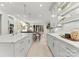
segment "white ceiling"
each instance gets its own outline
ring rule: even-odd
[[[34,21],[38,22],[36,21],[41,22],[45,22],[49,21],[50,17],[51,17],[51,13],[49,9],[52,7],[50,6],[54,4],[54,1],[53,3],[51,2],[11,2],[13,3],[10,2],[0,2],[1,5],[3,3],[4,5],[2,8],[0,5],[0,11],[4,11],[3,12],[17,17],[20,19],[27,21],[32,21],[36,22]],[[42,7],[40,7],[40,4],[42,4]],[[26,6],[24,9],[24,4]]]

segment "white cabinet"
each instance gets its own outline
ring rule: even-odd
[[[75,56],[79,57],[79,50],[78,52],[79,48],[76,47],[66,42],[61,40],[61,39],[58,38],[48,34],[47,38],[48,36],[48,45],[52,52],[55,57],[77,57]]]
[[[52,37],[53,36],[47,35],[47,40],[48,38],[47,43],[48,41],[48,46],[51,50],[52,53],[54,49],[53,50],[54,46],[54,41]]]
[[[58,45],[59,42],[55,40],[54,41],[54,45],[52,54],[53,52],[54,56],[59,56],[59,49],[60,47]]]
[[[48,41],[48,45],[51,49],[51,45],[53,48],[52,43],[51,36],[49,35],[47,36],[48,40],[47,43]],[[50,39],[49,40],[49,38],[50,38]]]
[[[65,45],[64,48],[66,53],[66,57],[77,57],[75,56],[79,57],[79,50],[78,52],[79,48],[76,47],[67,43],[63,42],[61,42]]]
[[[0,57],[13,57],[14,55],[14,44],[12,43],[0,43]]]
[[[29,50],[33,42],[32,35],[30,32],[29,35],[26,37],[25,42],[25,52],[28,53]],[[27,54],[26,54],[26,55],[27,55]]]
[[[27,56],[27,54],[33,42],[32,39],[32,34],[30,32],[29,35],[25,37],[21,40],[17,41],[15,44],[15,56],[18,57],[23,57]]]
[[[51,35],[46,36],[48,37],[48,46],[51,50],[52,54],[55,56],[59,56],[59,46],[58,45],[59,43],[56,39],[55,41],[56,38],[51,36]]]
[[[12,41],[7,41],[7,39],[4,39],[4,41],[3,42],[0,42],[0,57],[26,57],[27,56],[27,54],[33,42],[33,40],[32,40],[32,33],[23,34],[22,37],[17,37],[17,36],[16,37],[17,37],[17,40],[13,38],[13,40],[11,39],[10,40],[12,40]],[[0,39],[0,40],[2,40]],[[15,40],[13,41],[13,40]],[[5,40],[6,40],[6,41]]]
[[[20,57],[18,56],[22,57],[20,56],[26,56],[25,47],[25,39],[23,39],[21,40],[16,42],[15,45],[15,56]]]

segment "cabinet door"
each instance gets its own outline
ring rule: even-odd
[[[27,53],[28,53],[30,46],[30,39],[28,37],[25,42],[25,46],[27,48],[25,48]]]
[[[26,56],[25,47],[25,39],[24,41],[23,39],[15,43],[15,56],[18,57],[22,57]]]
[[[51,50],[51,36],[49,34],[47,37],[48,46]]]
[[[54,39],[54,51],[53,49],[54,56],[59,57],[65,57],[66,56],[66,52],[64,47],[65,45],[66,44],[62,43],[62,41],[55,37],[53,37]]]
[[[58,40],[54,37],[53,36],[54,40],[54,44],[53,53],[55,57],[59,57],[60,53],[59,55],[60,52],[59,50],[60,48],[59,44],[60,44]]]
[[[50,48],[53,54],[54,46],[54,42],[55,42],[53,37],[51,35],[50,38]]]
[[[59,57],[66,57],[66,53],[65,46],[67,45],[60,40],[58,40],[59,44],[58,43],[59,49]]]
[[[64,47],[65,45],[61,40],[53,36],[49,35],[48,36],[48,45],[51,50],[53,55],[56,57],[62,57],[66,56],[66,52]]]
[[[0,57],[14,57],[14,44],[12,43],[0,43]]]
[[[33,37],[29,36],[25,38],[25,48],[26,54],[27,54],[33,42],[32,38]]]
[[[47,42],[48,42],[48,46],[50,49],[53,55],[54,55],[55,52],[54,52],[54,50],[57,50],[55,49],[56,47],[54,46],[55,45],[55,40],[54,40],[54,37],[48,34],[47,36],[47,39],[48,41]],[[55,47],[55,48],[54,47]]]
[[[51,49],[52,53],[54,56],[58,56],[58,51],[59,53],[58,48],[58,42],[55,37],[52,36],[48,34],[47,37],[48,43],[48,47]]]

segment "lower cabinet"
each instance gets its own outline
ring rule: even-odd
[[[0,42],[0,57],[27,57],[27,54],[33,42],[32,37],[32,33],[31,33],[28,35],[24,34],[27,35],[21,39],[16,41],[17,42]]]
[[[32,35],[29,36],[29,35],[23,38],[23,39],[16,42],[15,45],[15,56],[18,57],[26,57],[31,46],[33,42],[32,37]]]
[[[14,45],[15,51],[15,56],[18,57],[26,56],[25,47],[25,40],[24,39],[19,41],[18,41],[14,44],[15,46]]]
[[[13,57],[15,52],[14,51],[14,44],[12,43],[0,43],[0,57]]]
[[[48,34],[47,36],[48,38],[48,45],[52,52],[55,57],[79,57],[79,50],[78,52],[79,48],[76,47],[66,42],[62,41],[62,40],[57,38],[53,36]]]

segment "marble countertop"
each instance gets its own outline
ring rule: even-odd
[[[68,39],[64,38],[62,38],[59,34],[55,33],[48,33],[48,34],[57,38],[61,40],[74,46],[78,48],[79,48],[79,41],[72,41]]]
[[[18,34],[13,35],[15,36],[11,35],[6,35],[0,36],[0,43],[13,43],[17,42],[17,41],[22,39],[23,38],[28,36],[28,32],[27,34],[23,34],[22,33]]]

